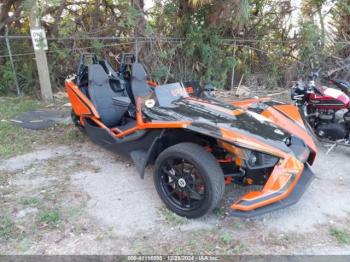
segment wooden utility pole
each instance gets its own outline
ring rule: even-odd
[[[35,56],[37,67],[41,92],[41,96],[44,101],[51,101],[53,98],[52,89],[51,85],[49,72],[45,48],[42,46],[39,48],[35,45],[33,40]],[[36,1],[35,0],[30,14],[30,25],[31,31],[41,29],[40,20],[38,14],[38,10]]]

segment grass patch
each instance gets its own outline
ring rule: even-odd
[[[32,207],[36,207],[38,206],[40,201],[39,200],[37,197],[29,197],[31,198],[26,198],[22,199],[22,204],[26,206]]]
[[[14,222],[10,218],[6,217],[2,217],[4,218],[0,218],[0,240],[7,240],[14,239],[18,238],[18,237],[20,233]]]
[[[216,216],[220,217],[224,217],[226,215],[226,211],[224,207],[218,207],[214,209],[213,212]]]
[[[243,243],[239,242],[237,242],[236,245],[235,244],[231,251],[234,254],[240,254],[248,249],[246,247]]]
[[[56,210],[46,210],[48,211],[43,211],[37,216],[39,216],[38,219],[41,224],[52,226],[56,226],[59,222],[61,219],[61,217],[58,211]]]
[[[343,244],[349,244],[350,242],[350,236],[344,229],[340,229],[332,227],[330,230],[330,234],[334,237],[335,237],[338,242],[338,243]]]
[[[7,186],[8,185],[9,177],[10,176],[7,172],[6,174],[5,172],[0,170],[0,186],[3,187]]]
[[[231,243],[232,242],[232,238],[230,234],[228,232],[224,232],[224,233],[220,235],[220,238],[223,243],[227,245]]]
[[[27,111],[36,109],[42,106],[42,105],[39,101],[30,99],[28,98],[0,98],[0,119],[3,119],[8,120],[14,117],[18,114],[22,112],[26,112]]]
[[[144,238],[140,238],[135,241],[132,248],[134,252],[142,254],[147,253],[154,253],[166,255],[203,255],[201,254],[210,255],[226,255],[241,254],[248,250],[248,249],[241,240],[235,239],[230,231],[226,232],[217,232],[217,230],[199,230],[190,233],[190,237],[186,234],[167,240],[162,240],[152,239],[152,237],[146,241]]]
[[[8,158],[17,154],[30,151],[33,141],[23,129],[14,125],[10,123],[0,123],[0,144],[2,145],[0,148],[0,158]]]
[[[54,127],[55,132],[56,130],[58,131],[59,130],[61,132],[56,132],[56,138],[57,138],[55,142],[61,144],[65,144],[69,145],[73,143],[79,142],[80,143],[85,141],[85,138],[82,132],[77,127],[72,124],[68,125],[59,124]]]
[[[32,139],[30,135],[27,135],[32,131],[25,130],[20,127],[15,125],[9,121],[14,117],[22,112],[33,110],[38,108],[42,105],[37,101],[25,98],[0,98],[0,145],[1,143],[0,152],[0,157],[5,158],[10,157],[24,151],[28,151],[32,144]]]
[[[164,207],[160,209],[160,211],[164,217],[167,224],[175,226],[180,225],[186,224],[188,220],[186,218],[182,217],[181,217],[177,215],[171,211]]]
[[[61,144],[70,145],[73,143],[80,143],[85,141],[85,137],[82,135],[81,131],[72,124],[66,125],[62,124],[58,124],[45,130],[34,130],[24,129],[14,124],[10,120],[19,114],[27,111],[41,108],[45,105],[38,101],[25,98],[0,98],[0,158],[8,158],[22,153],[30,152],[35,144],[43,145],[52,144]]]

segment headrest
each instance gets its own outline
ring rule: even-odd
[[[108,83],[108,79],[109,79],[107,74],[101,65],[97,64],[92,64],[88,66],[88,70],[89,82],[92,82],[92,84],[101,86],[107,83]]]
[[[143,64],[137,63],[133,63],[132,66],[132,77],[135,78],[140,81],[145,80],[146,80],[147,75],[143,66],[141,65]]]

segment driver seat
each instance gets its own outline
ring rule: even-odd
[[[102,122],[108,127],[112,127],[118,125],[122,119],[128,108],[124,102],[125,106],[121,106],[121,104],[116,101],[116,97],[120,97],[112,89],[109,82],[109,77],[103,67],[99,64],[92,64],[88,66],[88,86],[87,90],[90,98],[100,116]],[[128,97],[123,96],[122,100],[128,100],[130,101]]]
[[[143,66],[139,63],[136,62],[132,64],[132,68],[131,83],[131,89],[133,97],[133,101],[135,105],[136,99],[138,97],[144,97],[150,95],[152,92],[152,90],[147,83],[147,75]]]

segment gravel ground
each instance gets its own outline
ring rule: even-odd
[[[87,141],[69,146],[54,146],[37,149],[30,153],[14,157],[0,162],[0,172],[4,178],[1,187],[2,192],[0,208],[0,218],[4,214],[13,221],[10,233],[2,234],[0,226],[0,254],[110,254],[165,253],[182,254],[206,252],[212,254],[350,254],[349,241],[350,183],[350,148],[337,148],[327,155],[325,146],[319,146],[319,152],[316,162],[312,168],[317,177],[300,201],[294,206],[253,219],[242,219],[227,217],[225,213],[217,212],[200,219],[192,220],[183,219],[167,211],[159,199],[154,187],[152,177],[152,168],[148,168],[144,180],[140,178],[130,160],[118,157]],[[43,213],[53,209],[60,213],[59,219],[45,221]],[[21,199],[27,199],[37,197],[38,204],[27,207]],[[238,189],[241,193],[244,189],[228,187],[226,197],[232,197]]]

